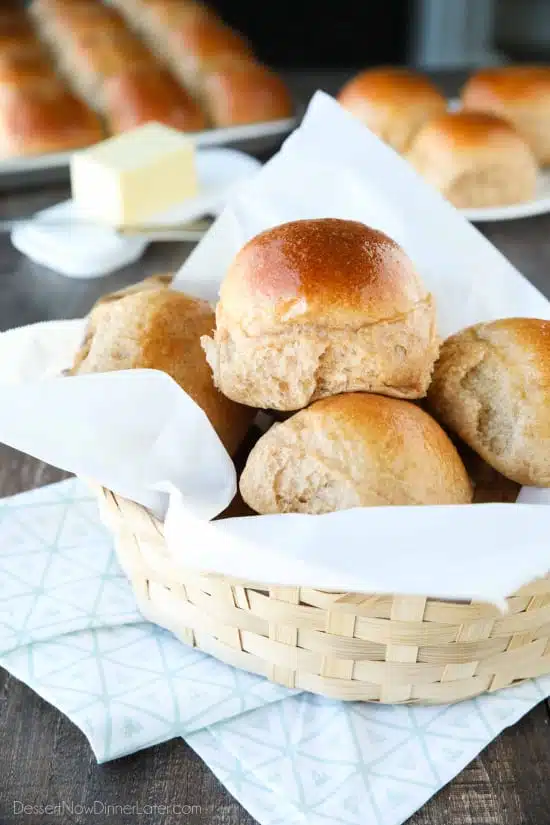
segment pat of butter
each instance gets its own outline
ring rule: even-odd
[[[109,139],[89,149],[77,152],[71,157],[71,178],[72,198],[79,212],[88,218],[115,226],[128,226],[142,223],[152,216],[163,212],[197,194],[198,186],[193,143],[182,133],[157,123],[149,123],[134,130]]]

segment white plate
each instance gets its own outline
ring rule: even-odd
[[[111,228],[99,226],[83,226],[75,223],[79,216],[74,203],[69,200],[39,213],[32,219],[17,227],[11,234],[12,243],[20,252],[41,265],[72,278],[97,278],[108,274],[139,259],[151,240],[145,236],[122,238]],[[226,199],[235,187],[255,173],[261,166],[259,161],[239,151],[225,148],[208,148],[197,151],[197,167],[199,182],[199,194],[164,213],[147,219],[147,224],[190,222],[208,214],[217,214],[223,207]]]
[[[275,121],[221,129],[208,130],[191,135],[198,147],[211,147],[232,144],[246,143],[250,141],[264,141],[275,140],[288,134],[297,124],[297,118],[290,118]],[[73,151],[40,155],[35,157],[19,158],[0,160],[0,177],[40,172],[60,170],[68,168]]]

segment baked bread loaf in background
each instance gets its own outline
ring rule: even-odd
[[[490,114],[458,111],[445,113],[427,122],[417,133],[406,156],[419,173],[457,208],[487,207],[514,204],[529,200],[535,195],[538,168],[536,159],[527,142],[507,121]]]
[[[427,403],[435,416],[443,425],[455,432],[489,464],[505,476],[519,484],[546,487],[550,486],[550,321],[526,318],[509,318],[487,323],[481,323],[453,335],[443,343],[428,393]]]
[[[550,66],[511,65],[480,70],[472,75],[463,88],[461,94],[462,105],[468,110],[487,112],[506,118],[518,131],[530,145],[540,165],[550,165]]]
[[[214,387],[211,374],[200,345],[200,337],[210,331],[214,324],[214,313],[207,303],[150,282],[145,287],[128,294],[122,293],[98,304],[90,315],[90,325],[86,339],[75,360],[71,375],[143,368],[161,370],[172,377],[204,411],[228,452],[234,454],[245,435],[256,412],[234,403],[225,397]]]
[[[218,388],[231,399],[254,407],[287,411],[300,409],[319,398],[345,392],[368,391],[406,398],[421,398],[426,392],[438,349],[434,302],[404,251],[386,235],[357,222],[333,219],[288,222],[266,231],[249,241],[235,258],[221,286],[214,337],[203,336],[203,345]]]
[[[252,450],[240,480],[240,491],[245,502],[259,514],[294,513],[322,514],[349,508],[388,505],[426,505],[471,503],[472,488],[464,466],[453,444],[435,420],[417,406],[409,402],[366,393],[348,393],[319,401],[281,424],[276,424],[260,439]]]
[[[340,104],[383,140],[400,153],[404,153],[408,148],[413,137],[423,124],[432,118],[445,112],[447,108],[446,98],[428,78],[420,74],[404,68],[382,68],[366,69],[349,81],[338,94]]]

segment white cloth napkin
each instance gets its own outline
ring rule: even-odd
[[[399,825],[470,762],[503,728],[515,722],[550,693],[550,677],[529,682],[518,687],[451,706],[421,708],[340,703],[285,690],[259,678],[234,669],[180,643],[169,633],[140,619],[130,586],[118,567],[110,538],[100,521],[93,496],[81,481],[71,480],[0,501],[0,663],[66,715],[85,733],[100,763],[182,735],[230,791],[261,825],[324,825],[335,822],[352,825]],[[27,365],[18,355],[32,338],[35,363],[50,374],[65,367],[81,331],[73,324],[58,322],[0,334],[0,382],[15,383],[25,377]]]

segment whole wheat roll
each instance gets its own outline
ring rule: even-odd
[[[100,122],[91,109],[73,95],[58,74],[48,52],[30,22],[30,18],[21,11],[4,10],[0,17],[0,155],[5,158],[27,156],[56,152],[64,152],[83,147],[102,139],[103,131]]]
[[[470,327],[450,337],[443,343],[428,393],[428,404],[435,417],[457,434],[489,464],[503,475],[519,484],[546,487],[550,486],[550,321],[528,318],[507,318]]]
[[[530,200],[535,196],[538,170],[536,159],[527,141],[505,120],[492,115],[478,112],[458,111],[445,113],[425,123],[413,139],[406,157],[421,175],[454,205],[459,208],[480,208],[515,204]]]
[[[138,69],[122,70],[107,78],[103,83],[99,98],[101,108],[105,114],[105,119],[110,133],[116,134],[130,130],[151,121],[162,123],[175,129],[186,132],[197,132],[207,128],[208,122],[204,113],[193,98],[175,80],[167,71],[160,69],[152,72],[145,66]]]
[[[209,19],[217,19],[216,14],[204,3],[197,0],[133,0],[128,4],[127,0],[116,0],[116,4],[121,11],[126,14],[128,22],[140,30],[146,35],[156,36],[160,38],[157,44],[162,49],[162,36],[188,18],[201,16]]]
[[[259,234],[245,245],[232,263],[221,286],[214,335],[202,341],[218,387],[231,399],[260,408],[288,411],[300,409],[318,398],[351,391],[369,391],[407,398],[419,398],[425,394],[438,349],[434,302],[405,252],[386,235],[358,222],[334,219],[292,221]]]
[[[88,146],[103,139],[103,129],[97,116],[81,101],[71,94],[56,77],[51,81],[24,86],[3,86],[0,98],[0,156],[7,157],[26,156],[67,151]]]
[[[176,291],[150,283],[143,289],[98,303],[90,315],[90,321],[86,339],[76,357],[71,371],[72,375],[141,368],[161,370],[171,376],[204,411],[225,447],[233,455],[244,438],[256,411],[234,403],[222,395],[215,387],[200,344],[200,337],[212,329],[214,322],[214,313],[208,303]]]
[[[100,31],[91,37],[80,35],[78,30],[72,32],[70,42],[58,50],[58,60],[60,68],[66,76],[71,78],[72,87],[92,105],[102,111],[102,91],[105,84],[110,78],[133,71],[142,70],[153,74],[160,70],[150,52],[138,41],[124,32],[123,35]]]
[[[42,15],[37,15],[41,29],[57,57],[61,70],[75,91],[100,113],[110,134],[118,134],[152,121],[156,121],[181,131],[196,132],[205,128],[208,122],[199,106],[153,54],[127,26],[121,14],[92,0],[80,0],[67,11],[63,3],[47,6],[47,14],[42,8]]]
[[[405,152],[410,145],[412,138],[425,122],[447,110],[447,102],[444,96],[430,80],[422,74],[403,68],[379,67],[363,71],[346,83],[337,96],[340,104],[383,140],[400,153]]]
[[[434,419],[411,402],[365,393],[348,393],[319,401],[283,422],[273,426],[253,447],[240,480],[240,489],[243,500],[259,514],[294,513],[322,514],[357,507],[392,505],[429,505],[470,503],[472,498],[472,487],[463,463],[451,441]]]
[[[213,125],[220,128],[277,120],[291,117],[293,113],[293,102],[289,91],[282,79],[274,72],[262,65],[249,59],[231,57],[216,61],[210,64],[203,77],[200,90],[201,101]]]
[[[18,52],[9,50],[5,53],[0,49],[0,88],[11,87],[15,90],[27,90],[32,87],[48,85],[59,83],[54,67],[46,54],[39,51],[33,52]]]
[[[280,77],[256,60],[251,47],[245,38],[225,24],[212,10],[198,0],[115,0],[115,5],[126,17],[128,23],[139,31],[155,54],[168,65],[177,78],[199,101],[213,126],[220,128],[287,118],[292,116],[294,108],[290,93]]]
[[[253,51],[245,38],[218,19],[201,15],[190,15],[165,33],[166,55],[171,69],[185,86],[196,96],[200,96],[204,77],[221,61],[229,58],[254,59]]]
[[[138,29],[156,55],[166,63],[177,77],[194,95],[199,96],[203,78],[208,68],[229,57],[253,58],[252,50],[246,39],[228,26],[203,3],[196,0],[183,0],[179,2],[172,0],[115,0],[115,4],[127,18],[128,24]]]
[[[471,76],[461,91],[461,100],[465,109],[490,113],[503,117],[511,123],[530,145],[539,164],[544,166],[550,164],[550,66],[528,65],[511,65],[480,70]]]

